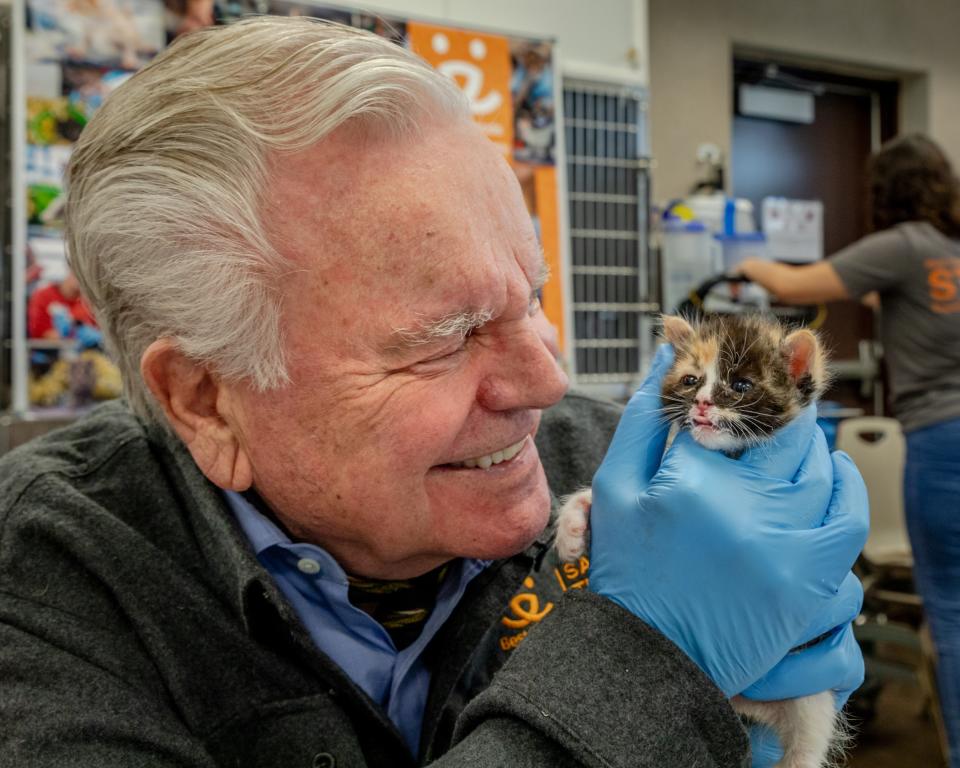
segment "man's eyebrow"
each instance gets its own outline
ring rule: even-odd
[[[488,322],[494,314],[490,309],[472,311],[463,311],[448,314],[433,320],[420,319],[412,326],[393,329],[388,350],[399,352],[456,337],[460,339],[466,338],[471,332]],[[550,269],[545,260],[541,262],[531,287],[531,297],[538,294],[550,277]]]
[[[544,261],[542,260],[532,285],[531,293],[538,293],[549,280],[551,275],[551,271],[549,265]]]
[[[491,319],[494,314],[490,309],[474,311],[463,311],[449,314],[433,320],[423,320],[410,327],[393,329],[390,350],[401,351],[456,337],[462,339]]]

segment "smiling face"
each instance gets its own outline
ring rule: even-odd
[[[761,441],[792,419],[802,407],[818,396],[825,383],[825,362],[822,348],[814,334],[805,329],[785,335],[779,323],[755,317],[737,316],[711,319],[696,327],[677,317],[666,316],[664,320],[664,335],[675,347],[675,363],[664,379],[662,390],[663,410],[669,419],[690,430],[694,439],[709,449],[735,452]]]
[[[566,389],[553,330],[541,312],[535,293],[544,277],[543,260],[515,178],[492,145],[472,125],[430,128],[413,141],[358,139],[344,130],[306,152],[276,161],[270,193],[270,225],[276,247],[295,265],[284,286],[283,327],[291,384],[264,394],[236,384],[231,394],[240,404],[231,424],[253,466],[253,486],[293,535],[327,548],[348,572],[371,577],[404,579],[456,557],[498,558],[520,552],[542,531],[549,517],[549,492],[533,439],[542,409],[560,400]]]

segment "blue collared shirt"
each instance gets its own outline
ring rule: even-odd
[[[349,601],[347,575],[331,555],[316,545],[292,542],[287,535],[237,492],[224,491],[226,500],[261,563],[290,602],[318,648],[339,665],[352,680],[383,708],[397,727],[414,756],[418,756],[420,735],[430,678],[422,658],[423,651],[455,608],[470,581],[488,565],[490,561],[462,560],[454,562],[439,591],[435,605],[419,636],[411,645],[398,652],[385,628]]]

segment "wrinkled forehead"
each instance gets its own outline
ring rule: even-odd
[[[535,237],[514,175],[493,146],[474,126],[431,126],[413,138],[371,137],[340,130],[307,151],[274,160],[268,192],[267,216],[273,241],[298,266],[335,266],[339,264],[390,274],[407,273],[412,267],[428,271],[439,266],[444,257],[466,247],[495,247],[518,237]]]
[[[335,136],[277,168],[270,192],[271,239],[292,266],[297,279],[284,281],[283,292],[287,322],[311,330],[335,327],[339,338],[352,333],[353,343],[379,349],[397,329],[406,329],[459,314],[500,311],[512,295],[527,295],[542,266],[542,256],[515,177],[489,141],[474,128],[426,130],[418,139],[362,141],[350,136]],[[294,308],[310,306],[309,314]]]

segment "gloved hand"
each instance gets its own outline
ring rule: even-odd
[[[594,479],[591,518],[591,589],[617,602],[677,645],[729,696],[742,692],[774,668],[792,648],[802,644],[824,616],[834,616],[850,597],[839,590],[867,537],[867,495],[862,481],[851,461],[840,453],[831,458],[812,405],[769,440],[735,459],[699,446],[684,429],[660,462],[669,426],[662,420],[660,381],[672,362],[672,350],[661,348],[646,381],[628,405],[607,454]]]
[[[852,624],[862,607],[863,589],[858,579],[851,572],[844,581],[830,610],[824,613],[818,622],[804,634],[802,644],[830,632],[828,636],[810,647],[791,652],[769,672],[741,693],[748,698],[761,701],[771,701],[810,695],[827,690],[833,691],[836,710],[842,709],[852,693],[862,684],[864,677],[864,663],[861,650],[855,639]]]
[[[776,733],[768,726],[752,722],[748,728],[751,751],[751,768],[772,768],[783,758],[783,751]]]
[[[864,664],[862,654],[853,634],[852,621],[860,613],[863,597],[862,585],[854,575],[849,573],[839,591],[842,596],[807,634],[813,639],[836,627],[840,628],[813,646],[790,653],[772,670],[759,681],[743,692],[744,696],[757,700],[770,701],[804,696],[826,690],[833,691],[837,711],[841,709],[853,691],[862,683],[864,676]],[[751,724],[748,730],[752,757],[751,768],[773,768],[782,757],[782,750],[777,736],[772,729],[760,724]]]
[[[81,349],[87,349],[96,347],[102,342],[102,332],[98,329],[86,324],[81,324],[77,326],[75,336]]]
[[[68,309],[63,304],[55,303],[49,306],[48,311],[50,314],[51,322],[59,337],[65,339],[69,337],[73,330],[73,319]]]

